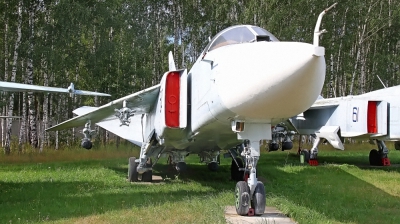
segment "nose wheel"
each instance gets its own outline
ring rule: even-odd
[[[238,182],[237,182],[235,190],[235,198],[236,204],[235,202],[236,211],[238,215],[247,215],[249,211],[250,207],[250,197],[249,188],[246,182],[244,181],[240,181]]]
[[[247,182],[243,181],[239,181],[236,185],[235,192],[235,202],[236,211],[238,215],[246,215],[251,216],[256,215],[260,215],[264,214],[266,203],[265,187],[262,182],[258,181],[255,191],[251,197],[250,190]]]

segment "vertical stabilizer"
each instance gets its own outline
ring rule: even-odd
[[[176,68],[173,56],[171,50],[168,55],[169,69],[169,71],[176,71]]]

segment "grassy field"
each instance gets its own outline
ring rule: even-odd
[[[0,156],[0,223],[36,223],[40,222],[63,223],[225,223],[224,214],[225,205],[234,205],[234,182],[229,181],[230,159],[221,159],[222,164],[218,172],[210,173],[204,164],[200,164],[196,156],[188,157],[188,172],[178,175],[167,167],[165,159],[156,166],[155,172],[166,180],[160,184],[131,184],[126,181],[128,157],[138,155],[137,150],[122,150],[76,151],[72,150],[47,153]],[[368,153],[372,146],[365,144],[344,152],[331,150],[326,147],[321,147],[319,158],[321,165],[317,167],[301,165],[295,151],[283,152],[263,153],[258,166],[259,175],[266,185],[267,199],[267,206],[275,206],[299,223],[400,223],[400,167],[372,168],[368,166]],[[391,164],[400,164],[400,151],[390,150]]]

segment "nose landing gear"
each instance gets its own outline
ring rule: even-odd
[[[236,211],[238,215],[260,215],[264,214],[266,203],[265,187],[263,183],[257,180],[256,169],[257,164],[259,157],[259,147],[258,142],[253,142],[253,147],[250,146],[250,140],[245,140],[243,144],[238,146],[235,148],[230,150],[230,155],[232,156],[231,173],[231,179],[238,181],[236,185],[235,192],[235,203]],[[238,159],[235,155],[239,155],[242,157]]]

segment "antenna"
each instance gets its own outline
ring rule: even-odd
[[[383,83],[383,82],[379,76],[378,74],[377,77],[385,89],[386,88],[388,87]]]

